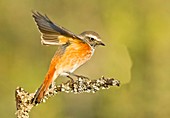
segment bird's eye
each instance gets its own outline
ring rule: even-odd
[[[95,39],[91,37],[90,38],[93,42]]]

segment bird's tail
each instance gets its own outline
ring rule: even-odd
[[[52,73],[48,72],[45,79],[43,83],[39,88],[35,94],[33,99],[32,102],[36,104],[39,103],[40,103],[44,96],[47,91],[54,80],[53,78],[54,72],[54,70]],[[55,77],[57,77],[56,75]]]

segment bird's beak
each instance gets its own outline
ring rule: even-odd
[[[98,41],[97,44],[98,45],[100,45],[105,46],[105,45],[102,41]]]

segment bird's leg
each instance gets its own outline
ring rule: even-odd
[[[82,75],[78,75],[73,73],[68,73],[69,75],[74,76],[77,78],[82,78],[90,80],[89,79],[89,78]]]
[[[71,81],[73,84],[74,80],[74,79],[68,75],[65,77],[68,77]]]

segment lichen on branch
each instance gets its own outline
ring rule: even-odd
[[[45,95],[43,99],[40,103],[44,102],[49,98],[55,95],[60,92],[73,93],[75,94],[86,93],[84,92],[89,93],[91,92],[94,93],[102,89],[108,89],[112,86],[118,86],[120,85],[120,81],[117,80],[112,78],[106,78],[102,77],[96,80],[90,80],[89,78],[80,76],[76,81],[67,81],[66,83],[58,84],[60,85],[55,85],[53,84],[50,89],[49,88]],[[29,113],[33,107],[38,105],[39,104],[32,103],[32,101],[36,92],[34,93],[29,93],[22,88],[21,87],[17,87],[15,91],[16,106],[17,110],[16,113],[17,118],[29,118]]]

